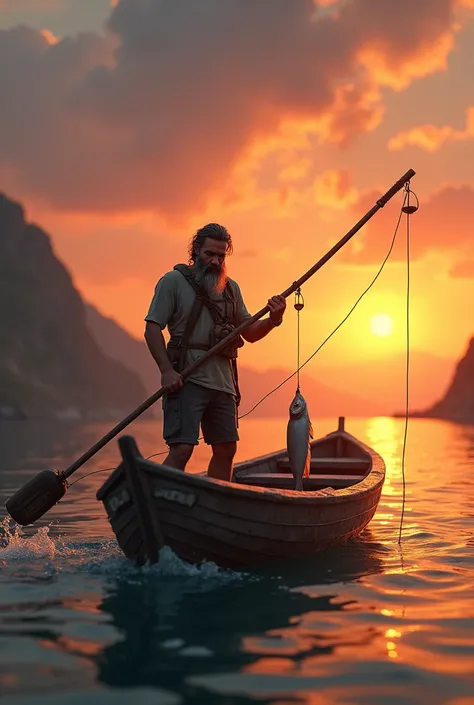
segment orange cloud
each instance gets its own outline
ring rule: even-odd
[[[361,61],[378,84],[388,86],[397,91],[405,89],[416,79],[422,78],[430,74],[446,69],[448,57],[454,46],[454,35],[452,28],[431,40],[421,42],[417,50],[412,54],[410,62],[406,62],[395,54],[386,53],[383,47],[376,41],[361,48],[359,55]]]
[[[441,148],[444,144],[457,142],[474,138],[474,107],[469,107],[466,111],[466,127],[462,130],[455,130],[452,126],[448,125],[438,127],[429,124],[416,126],[406,131],[399,132],[389,140],[388,145],[389,150],[394,151],[398,151],[403,149],[408,146],[416,146],[429,152],[434,152]]]
[[[419,210],[411,218],[411,259],[416,260],[431,252],[456,253],[458,259],[460,251],[465,251],[469,260],[474,259],[474,246],[472,240],[472,224],[474,220],[474,188],[467,185],[458,186],[446,185],[428,199],[421,201]],[[353,263],[364,264],[381,263],[388,250],[395,229],[404,194],[397,194],[365,227],[357,237],[357,242],[344,248],[341,254],[342,258]],[[404,215],[398,232],[397,243],[390,258],[390,262],[405,261],[406,253],[406,216]],[[354,212],[358,218],[371,208],[383,191],[366,194],[354,207]],[[416,193],[416,186],[414,182],[412,187]]]
[[[42,29],[41,31],[40,29],[40,34],[45,38],[48,43],[48,44],[52,45],[57,44],[60,40],[60,38],[56,37],[53,33],[53,32],[48,29]]]
[[[449,274],[450,277],[456,279],[474,279],[474,258],[473,260],[463,261],[458,262],[450,269]]]
[[[345,146],[357,136],[375,129],[381,122],[385,110],[382,104],[381,94],[376,85],[372,83],[366,83],[359,85],[352,83],[345,83],[335,89],[333,102],[314,125],[314,132],[319,135],[320,141],[338,145]]]
[[[315,13],[312,0],[260,0],[256,3],[173,0],[150,3],[121,0],[111,13],[108,36],[80,35],[74,38],[66,37],[52,46],[42,34],[23,28],[0,32],[0,167],[12,166],[6,189],[25,198],[39,197],[50,207],[69,210],[104,211],[153,209],[174,218],[202,209],[220,193],[230,198],[233,177],[256,143],[278,134],[283,123],[303,124],[317,144],[326,142],[344,146],[359,135],[375,128],[384,116],[380,85],[399,86],[441,68],[452,43],[455,0],[399,0],[397,4],[358,0],[341,4],[337,13]],[[314,141],[293,171],[288,164],[279,169],[282,183],[312,175],[308,157],[314,161]],[[294,195],[285,185],[278,198],[285,207]]]
[[[317,203],[321,206],[339,210],[344,209],[358,201],[359,194],[356,188],[351,185],[349,172],[342,170],[330,170],[325,172],[314,181],[314,192]]]

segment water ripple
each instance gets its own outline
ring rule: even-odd
[[[401,545],[397,543],[401,510],[401,446],[404,423],[391,419],[353,420],[349,430],[381,451],[387,461],[387,479],[378,510],[369,527],[357,540],[308,560],[297,559],[246,571],[228,571],[208,563],[196,568],[164,549],[158,566],[135,568],[122,556],[99,503],[94,500],[95,491],[106,475],[92,475],[70,490],[66,499],[36,526],[21,530],[6,519],[0,528],[0,688],[5,701],[20,705],[62,702],[83,705],[87,700],[102,704],[128,702],[205,705],[243,705],[254,702],[275,705],[390,704],[471,705],[474,697],[474,479],[468,476],[473,456],[473,429],[419,420],[412,423],[407,458],[405,517]],[[73,435],[51,433],[50,443],[45,427],[15,440],[11,425],[2,440],[6,468],[0,475],[4,496],[42,467],[65,466],[100,434],[101,427],[75,428]],[[245,457],[277,447],[285,424],[262,421],[247,425],[242,450]],[[146,423],[134,427],[144,455],[157,451],[156,428]],[[117,449],[111,446],[99,454],[91,469],[113,467]],[[199,449],[192,471],[203,461],[205,449]],[[314,432],[333,430],[317,420]]]

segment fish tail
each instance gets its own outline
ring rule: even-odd
[[[298,491],[303,491],[303,485],[302,478],[298,478],[296,481],[295,486],[295,490]]]

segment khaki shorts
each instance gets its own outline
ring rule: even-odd
[[[210,389],[191,382],[186,382],[178,392],[165,395],[163,399],[163,437],[167,444],[185,444],[198,445],[199,431],[201,427],[205,443],[209,444],[235,442],[239,440],[237,415],[237,411],[234,396],[226,392]]]

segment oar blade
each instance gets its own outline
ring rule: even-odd
[[[32,524],[40,518],[56,504],[65,494],[67,486],[66,481],[57,473],[51,470],[44,470],[31,479],[24,485],[11,497],[7,501],[5,505],[8,512],[14,521],[23,526]]]

